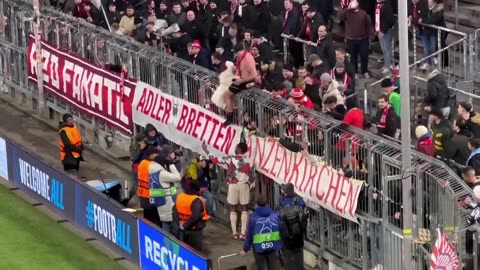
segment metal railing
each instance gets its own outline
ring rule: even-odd
[[[308,249],[314,250],[322,257],[348,267],[367,269],[380,264],[386,269],[402,269],[402,262],[391,259],[401,254],[402,228],[401,224],[402,184],[404,173],[401,169],[401,149],[399,144],[357,129],[342,129],[339,123],[319,113],[305,110],[299,115],[283,100],[272,100],[269,96],[258,89],[243,92],[237,96],[237,104],[240,118],[245,111],[256,121],[258,136],[270,135],[282,138],[286,129],[302,130],[291,140],[298,143],[305,143],[312,158],[322,161],[333,167],[352,171],[353,178],[365,181],[366,185],[360,196],[357,212],[359,224],[341,218],[309,201]],[[127,38],[118,36],[66,15],[49,9],[42,9],[41,23],[44,38],[60,48],[64,48],[100,65],[108,63],[126,64],[132,77],[157,87],[163,91],[220,112],[208,102],[211,89],[218,85],[217,74],[162,53]],[[452,235],[461,257],[465,256],[464,244],[467,212],[457,206],[457,200],[473,193],[443,162],[414,152],[411,171],[415,189],[412,193],[414,220],[413,236],[418,237],[418,228],[426,228],[434,234],[436,228],[441,227]],[[2,0],[0,5],[1,10],[10,20],[0,39],[0,88],[7,93],[0,96],[35,114],[38,107],[36,87],[28,82],[26,49],[33,9],[31,4],[16,0]],[[266,195],[271,205],[276,205],[279,200],[279,187],[276,182],[257,172],[257,184],[256,194]],[[61,113],[72,111],[69,105],[48,95],[47,104],[50,114],[44,117],[57,124]],[[78,120],[83,126],[82,132],[96,137],[100,145],[99,125],[97,120],[77,113]],[[417,245],[416,254],[417,269],[421,269],[429,263],[425,259],[434,244],[432,239],[426,243]],[[217,180],[216,195],[217,204],[225,203],[226,183]],[[184,150],[186,158],[197,154]],[[130,142],[117,140],[119,147]],[[228,220],[226,213],[221,219]]]

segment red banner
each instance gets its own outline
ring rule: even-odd
[[[43,76],[44,89],[49,92],[64,100],[75,109],[105,121],[107,125],[117,128],[127,133],[131,133],[133,125],[132,118],[132,104],[136,82],[128,79],[122,80],[121,75],[103,69],[88,61],[59,49],[42,40]],[[36,82],[38,78],[37,74],[36,51],[36,47],[34,37],[30,35],[28,51],[28,55],[29,79]]]

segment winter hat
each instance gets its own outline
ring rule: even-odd
[[[331,75],[327,73],[323,73],[320,78],[321,81],[325,81],[330,82],[332,81],[332,79]]]
[[[419,139],[423,137],[424,136],[429,133],[428,129],[426,129],[428,128],[422,125],[418,126],[417,127],[415,130],[416,138]]]
[[[191,47],[194,48],[202,49],[201,48],[202,46],[201,45],[199,41],[200,40],[194,40]]]
[[[305,96],[303,90],[300,88],[296,88],[291,91],[290,96],[293,99],[298,100],[302,100],[304,97]]]

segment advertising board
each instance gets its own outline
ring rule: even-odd
[[[46,204],[50,208],[71,220],[75,218],[75,203],[73,199],[75,194],[75,182],[71,179],[53,167],[48,165],[19,147],[11,147],[9,157],[12,167],[12,174],[10,178],[16,186],[41,203]]]
[[[0,178],[5,180],[8,181],[9,179],[8,167],[7,152],[7,145],[6,141],[2,138],[0,136]]]
[[[209,262],[201,256],[195,253],[195,252],[179,243],[174,237],[164,234],[143,221],[138,219],[140,258],[141,270],[151,270],[155,269],[172,270],[176,269],[187,270],[208,270]]]
[[[94,190],[79,184],[76,187],[75,197],[76,201],[75,224],[89,233],[96,237],[96,239],[103,242],[127,259],[138,264],[139,257],[138,252],[137,218],[121,210],[121,207],[108,198],[102,196]]]

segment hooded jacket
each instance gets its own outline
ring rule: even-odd
[[[449,96],[449,90],[446,81],[442,75],[439,71],[435,69],[429,75],[427,83],[427,97],[425,97],[425,102],[431,105],[432,107],[441,109],[448,106]]]
[[[416,150],[419,152],[432,157],[435,157],[436,153],[432,138],[432,134],[430,133],[428,133],[424,135],[418,140]]]
[[[331,96],[335,96],[337,99],[337,105],[340,104],[345,104],[344,96],[342,95],[338,89],[339,85],[339,84],[337,81],[333,80],[332,81],[327,89],[323,92],[322,96],[322,100],[324,100],[328,97]]]
[[[147,138],[148,144],[154,147],[160,146],[161,147],[164,145],[169,143],[169,141],[151,124],[147,124],[145,130],[145,134]],[[151,130],[155,130],[156,134],[154,137],[148,135],[149,131],[153,131]]]
[[[169,172],[164,167],[159,164],[155,162],[151,162],[149,169],[149,174],[151,175],[160,172],[160,177],[159,175],[161,186],[164,188],[168,188],[172,186],[176,186],[181,180],[181,176],[174,164],[169,164]],[[172,209],[175,203],[172,196],[165,196],[166,203],[163,205],[158,207],[158,211],[160,218],[162,222],[172,222]]]
[[[467,129],[465,129],[454,135],[450,143],[446,144],[445,155],[445,159],[453,160],[457,163],[462,165],[466,163],[472,151],[468,147],[468,142],[471,136],[471,132]]]
[[[276,218],[276,223],[277,221],[279,228],[280,233],[282,228],[282,223],[279,217],[278,216],[270,207],[266,206],[260,206],[255,209],[255,212],[251,214],[249,220],[247,230],[247,234],[245,242],[244,241],[243,251],[249,251],[252,246],[253,245],[254,246],[254,250],[256,250],[255,245],[256,244],[253,244],[253,240],[255,232],[255,225],[259,218],[264,217],[268,217],[274,214],[273,218]],[[274,244],[274,247],[278,250],[282,247],[281,242],[279,244],[278,242]]]
[[[444,119],[442,119],[438,124],[434,123],[431,126],[432,133],[433,137],[433,141],[435,148],[437,154],[443,157],[445,157],[445,149],[447,144],[449,144],[453,136],[453,131],[448,120]]]

